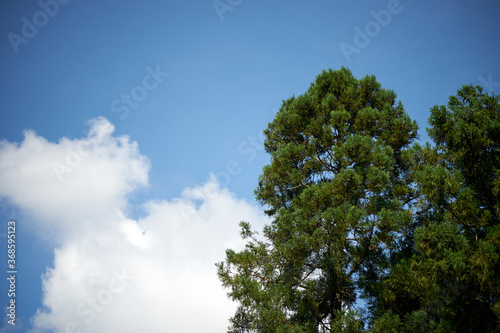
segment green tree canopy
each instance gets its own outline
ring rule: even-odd
[[[375,297],[379,304],[377,313],[391,313],[379,319],[378,325],[394,326],[400,331],[414,332],[413,327],[417,327],[424,332],[492,332],[500,330],[500,113],[500,97],[484,93],[480,87],[464,86],[455,95],[450,97],[448,106],[434,106],[431,110],[429,134],[435,143],[434,147],[416,145],[412,151],[412,175],[418,194],[418,203],[414,205],[415,229],[407,254],[391,267],[390,273],[383,282],[384,289]]]
[[[500,97],[482,92],[481,87],[463,86],[446,106],[434,106],[431,110],[428,133],[433,142],[423,146],[413,142],[417,136],[417,124],[408,117],[393,91],[382,88],[372,75],[357,80],[348,69],[322,71],[303,95],[285,100],[276,116],[265,131],[265,148],[272,161],[263,168],[255,195],[273,221],[258,235],[248,222],[241,222],[241,236],[248,241],[242,251],[227,250],[225,261],[217,264],[219,278],[231,299],[238,302],[239,307],[230,321],[230,332],[439,332],[500,332]]]
[[[242,236],[248,240],[246,248],[239,253],[228,249],[226,261],[218,264],[218,275],[224,286],[230,289],[229,296],[241,305],[232,320],[231,332],[314,332],[357,331],[363,327],[355,307],[357,295],[371,286],[371,281],[388,267],[391,251],[396,248],[397,239],[408,232],[413,220],[407,206],[414,199],[408,176],[410,171],[403,152],[417,136],[417,124],[408,117],[393,91],[382,88],[373,75],[357,80],[347,68],[335,71],[323,71],[304,95],[285,100],[277,115],[265,131],[265,149],[271,156],[271,163],[264,167],[255,195],[272,219],[272,223],[264,228],[262,240],[257,236],[248,223],[242,222]]]

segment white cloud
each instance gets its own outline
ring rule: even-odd
[[[80,237],[82,232],[96,229],[105,229],[121,218],[120,212],[126,204],[126,195],[137,188],[147,186],[148,182],[149,160],[139,153],[137,143],[129,141],[128,136],[112,137],[114,127],[105,119],[101,117],[90,121],[91,127],[88,138],[70,140],[64,137],[57,143],[49,142],[32,131],[26,131],[24,140],[19,144],[0,141],[0,196],[6,197],[14,204],[38,217],[44,224],[43,230],[62,237]]]
[[[102,117],[90,122],[91,128],[87,137],[80,139],[62,139],[57,143],[52,143],[28,130],[21,144],[0,142],[0,195],[37,218],[31,220],[42,233],[52,233],[56,259],[43,278],[43,303],[45,307],[34,316],[34,332],[213,332],[224,332],[235,306],[229,302],[217,278],[214,263],[223,260],[226,247],[240,247],[238,224],[239,220],[248,220],[258,228],[268,221],[259,208],[237,198],[226,189],[221,189],[213,176],[203,185],[186,189],[174,200],[152,200],[143,204],[145,215],[137,221],[126,218],[127,195],[137,189],[148,185],[149,160],[141,155],[137,144],[126,137],[113,137],[113,126]]]

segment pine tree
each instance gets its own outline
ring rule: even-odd
[[[414,230],[406,247],[405,255],[395,260],[377,293],[373,295],[376,300],[373,314],[377,330],[384,333],[390,328],[400,332],[500,332],[500,133],[500,97],[484,93],[481,87],[463,86],[455,96],[451,96],[447,106],[434,106],[431,110],[429,134],[435,145],[414,146],[411,151],[412,165],[410,175],[417,191],[418,199],[414,206]]]
[[[401,250],[403,240],[412,232],[414,223],[409,204],[415,200],[407,149],[417,135],[417,124],[408,117],[393,91],[382,88],[373,75],[357,80],[347,68],[335,71],[331,70],[322,72],[303,95],[285,100],[276,116],[265,131],[265,148],[272,158],[270,164],[265,166],[255,192],[257,198],[272,219],[272,223],[264,228],[262,237],[253,231],[249,223],[241,222],[242,237],[248,241],[245,249],[239,252],[227,249],[225,262],[217,263],[219,277],[224,287],[229,289],[229,297],[239,303],[239,308],[231,319],[230,332],[357,332],[362,330],[364,325],[356,305],[357,295],[373,296],[379,293],[381,280]],[[379,304],[371,299],[374,307]]]

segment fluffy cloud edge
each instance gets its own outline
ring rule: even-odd
[[[113,137],[114,127],[104,118],[100,117],[90,121],[89,136],[79,139],[63,138],[54,144],[32,131],[26,131],[24,140],[19,144],[2,141],[0,145],[0,194],[21,209],[41,218],[34,220],[35,227],[48,231],[58,229],[54,250],[55,256],[53,264],[43,276],[43,307],[34,315],[32,332],[135,332],[139,331],[156,332],[219,332],[226,328],[235,305],[229,301],[216,276],[215,263],[224,260],[226,248],[240,248],[244,245],[239,236],[238,222],[245,219],[260,228],[269,221],[260,208],[237,197],[226,188],[221,188],[212,174],[204,184],[184,189],[179,197],[171,200],[149,200],[143,204],[145,215],[136,221],[126,217],[127,196],[135,190],[148,186],[149,159],[140,153],[137,143],[125,136]],[[58,163],[64,166],[72,170],[61,174],[53,166]],[[36,190],[30,190],[36,184]]]

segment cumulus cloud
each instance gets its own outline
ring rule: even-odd
[[[237,224],[241,220],[251,221],[257,227],[269,222],[259,208],[238,198],[226,189],[221,188],[213,176],[206,183],[185,190],[174,200],[151,200],[143,204],[144,216],[135,221],[126,216],[127,196],[136,189],[148,186],[149,160],[140,153],[137,143],[124,136],[113,136],[114,127],[105,119],[101,117],[91,121],[88,136],[80,139],[63,138],[56,143],[50,142],[31,131],[26,131],[24,140],[18,144],[4,141],[0,143],[0,195],[37,218],[32,220],[38,230],[51,234],[55,253],[55,260],[43,276],[43,307],[33,318],[33,332],[220,332],[225,330],[235,305],[229,302],[217,279],[214,263],[224,259],[224,249],[242,247]]]
[[[118,218],[126,203],[126,197],[131,191],[148,185],[149,160],[140,154],[137,143],[131,142],[127,136],[113,137],[114,127],[105,119],[101,117],[90,121],[91,128],[86,138],[71,140],[63,137],[58,143],[49,142],[44,138],[39,136],[33,131],[29,130],[24,132],[24,139],[20,144],[0,141],[0,196],[6,197],[14,204],[38,217],[44,224],[43,229],[53,234],[55,229],[64,238],[71,236],[79,236],[86,230],[106,228]]]

